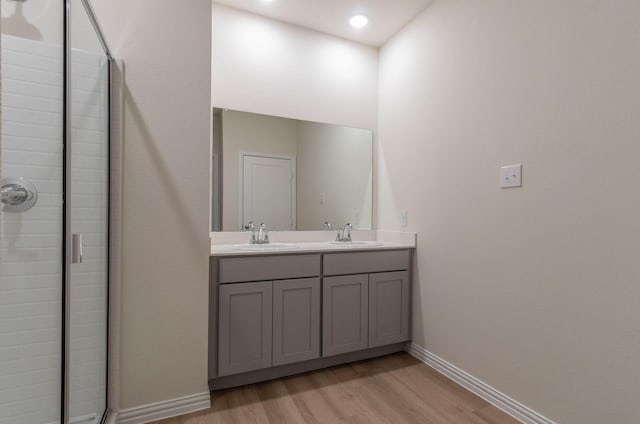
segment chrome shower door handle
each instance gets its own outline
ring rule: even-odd
[[[71,257],[71,264],[83,263],[83,239],[82,234],[72,234],[72,243],[71,250],[72,248]]]
[[[22,178],[18,177],[9,177],[1,179],[0,183],[0,200],[3,206],[3,212],[25,212],[32,208],[36,203],[38,198],[38,193],[35,186]]]
[[[22,187],[16,184],[7,184],[1,187],[1,200],[4,204],[13,206],[21,204],[25,202],[28,198],[28,194],[26,190]]]

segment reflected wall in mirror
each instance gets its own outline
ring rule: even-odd
[[[327,229],[326,222],[335,229],[349,222],[357,229],[368,230],[372,228],[372,188],[373,134],[371,130],[340,126],[223,109],[214,108],[213,120],[212,175],[212,231],[240,231],[251,221],[256,225],[265,222],[270,230],[305,230],[310,231]]]

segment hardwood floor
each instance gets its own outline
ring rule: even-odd
[[[212,409],[158,422],[155,424],[249,424],[253,423],[268,424],[378,424],[422,423],[427,424],[510,424],[519,422],[420,362],[406,353],[401,353],[233,389],[212,393]]]

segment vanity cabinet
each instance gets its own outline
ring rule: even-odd
[[[218,372],[219,376],[231,375],[320,357],[320,278],[315,278],[248,283],[226,284],[220,286],[219,297],[219,353]]]
[[[323,270],[323,356],[329,356],[408,341],[410,337],[410,283],[408,270],[410,265],[409,251],[400,250],[396,251],[363,252],[324,254]],[[350,275],[326,277],[326,275],[347,274]]]
[[[380,251],[364,251],[277,255],[265,255],[212,258],[211,267],[210,377],[213,389],[235,386],[400,351],[410,338],[410,265],[411,249]]]
[[[224,258],[219,261],[217,375],[222,377],[320,357],[320,254]],[[253,281],[267,278],[271,281]],[[313,278],[291,278],[309,276]]]
[[[333,277],[325,277],[323,284],[323,356],[329,356],[408,341],[410,337],[410,283],[408,271],[363,274]]]

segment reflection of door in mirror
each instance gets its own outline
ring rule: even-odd
[[[241,153],[242,173],[240,214],[242,226],[252,221],[255,225],[265,222],[270,230],[295,230],[295,197],[296,193],[295,184],[295,159],[290,157],[265,156]]]

